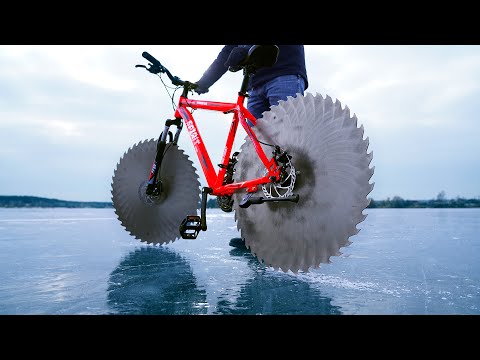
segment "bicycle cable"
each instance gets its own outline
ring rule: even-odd
[[[166,91],[168,95],[171,100],[173,110],[176,111],[177,106],[174,100],[174,97],[177,90],[181,88],[181,86],[171,87],[173,86],[168,86],[163,80],[161,76],[161,74],[157,74],[165,88]],[[169,94],[171,93],[167,90],[169,89],[174,89],[173,94]],[[191,107],[191,113],[193,113],[196,109],[196,108]],[[187,105],[188,103],[188,98],[187,100]]]
[[[262,144],[267,146],[274,147],[275,149],[276,145],[274,145],[262,142],[263,141],[258,140],[258,142]]]
[[[164,82],[162,76],[161,78],[161,74],[156,74],[160,79],[170,99],[171,99],[172,107],[174,111],[176,110],[176,106],[174,100],[174,96],[179,87],[173,87],[169,86]],[[169,90],[167,89],[172,89],[174,90],[173,94],[170,94]]]
[[[169,86],[164,82],[162,76],[161,78],[161,74],[156,74],[160,79],[168,95],[171,100],[173,110],[176,111],[177,106],[176,105],[174,98],[176,91],[182,86],[178,86],[172,87],[174,86]],[[164,157],[167,153],[171,148],[171,146],[168,147],[167,146],[164,152]],[[169,91],[169,89],[173,89],[173,93],[171,94]],[[192,112],[196,109],[192,108],[191,112],[194,113]]]

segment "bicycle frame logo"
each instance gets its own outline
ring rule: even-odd
[[[253,192],[257,190],[258,186],[271,182],[273,177],[278,181],[280,177],[280,168],[276,163],[273,157],[268,159],[255,134],[251,127],[246,123],[247,118],[254,126],[256,123],[256,118],[244,107],[245,96],[240,94],[237,103],[231,103],[190,99],[184,96],[180,96],[174,117],[183,119],[188,131],[208,184],[212,191],[211,195],[232,195],[235,190],[245,188],[249,192]],[[251,141],[258,155],[268,172],[265,176],[254,179],[246,180],[223,185],[223,182],[239,123],[242,125]],[[221,161],[221,166],[217,174],[211,160],[193,116],[189,108],[194,109],[202,109],[227,113],[233,113],[233,117]]]
[[[201,139],[199,138],[198,131],[195,124],[190,120],[186,120],[186,125],[188,130],[190,134],[191,139],[194,146],[199,144],[201,143]]]

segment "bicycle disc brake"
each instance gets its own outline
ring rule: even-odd
[[[157,141],[153,139],[142,141],[128,149],[118,163],[112,178],[112,200],[114,208],[120,222],[131,235],[143,242],[155,244],[163,244],[175,241],[180,236],[179,226],[187,215],[196,213],[200,198],[200,183],[192,162],[184,152],[172,143],[167,144],[165,150],[159,176],[162,185],[161,192],[158,196],[149,196],[145,194],[148,177],[156,153]]]
[[[277,182],[272,182],[262,185],[262,189],[263,193],[267,199],[274,199],[285,198],[294,196],[293,190],[294,190],[297,172],[291,161],[292,157],[285,152],[281,152],[281,156],[276,156],[277,164],[281,166],[280,176],[280,180]],[[268,171],[265,167],[263,174],[265,177],[268,173]],[[277,155],[279,149],[275,154]]]
[[[343,108],[337,99],[334,103],[331,98],[308,94],[289,97],[263,114],[254,129],[259,141],[279,146],[290,155],[295,168],[294,193],[299,195],[299,203],[269,201],[244,208],[240,206],[246,192],[238,191],[233,194],[235,215],[238,229],[245,240],[245,244],[258,259],[267,265],[285,272],[308,271],[310,267],[318,268],[321,263],[330,263],[330,257],[341,255],[340,248],[351,244],[349,238],[358,233],[357,225],[365,219],[366,215],[362,213],[370,201],[366,196],[372,191],[374,183],[368,183],[374,172],[369,166],[374,153],[367,153],[369,138],[363,139],[364,129],[357,126],[357,116],[350,117],[349,107]],[[235,181],[244,181],[264,175],[264,168],[250,140],[246,137],[239,154]],[[271,148],[261,144],[265,154],[271,153]]]

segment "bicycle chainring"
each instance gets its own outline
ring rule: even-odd
[[[228,213],[228,212],[232,212],[233,208],[233,203],[232,196],[226,195],[222,195],[224,196],[217,196],[217,200],[216,198],[217,203],[221,210]]]

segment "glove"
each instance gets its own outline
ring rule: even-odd
[[[207,85],[203,83],[202,79],[201,79],[195,83],[197,86],[194,90],[198,95],[205,94],[203,93],[208,93],[209,89]]]

